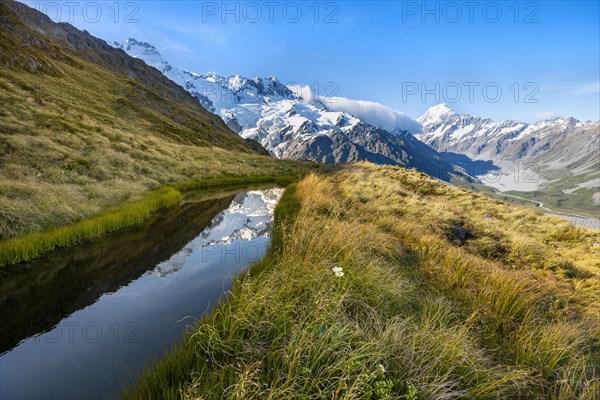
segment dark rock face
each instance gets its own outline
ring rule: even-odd
[[[378,164],[395,165],[418,169],[436,178],[448,181],[452,179],[453,174],[461,175],[453,164],[444,160],[439,154],[414,138],[411,134],[407,133],[403,136],[386,131],[360,122],[352,129],[347,132],[330,131],[325,134],[319,134],[304,140],[298,135],[289,137],[283,157],[290,158],[312,160],[319,163],[340,163],[366,161]]]
[[[197,92],[191,92],[193,96],[197,98],[202,106],[208,111],[211,112],[211,113],[215,111],[214,105],[212,101],[206,96],[201,93]],[[239,131],[230,127],[230,129],[234,130],[237,134]]]
[[[270,155],[269,151],[265,149],[262,145],[254,140],[250,139],[245,139],[246,142],[249,147],[253,150],[259,154],[267,156],[271,156]]]

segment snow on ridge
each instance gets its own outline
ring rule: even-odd
[[[341,98],[331,99],[312,98],[312,93],[299,94],[297,88],[305,86],[284,85],[274,76],[263,78],[257,77],[249,79],[239,75],[224,77],[212,72],[204,74],[195,74],[170,65],[153,46],[133,39],[112,43],[116,47],[121,48],[133,56],[160,70],[163,74],[198,98],[203,106],[220,117],[235,131],[243,137],[256,140],[277,157],[283,156],[290,140],[302,140],[319,135],[328,135],[332,132],[347,132],[362,122],[396,133],[407,131],[414,133],[422,132],[420,124],[403,113],[378,103]]]

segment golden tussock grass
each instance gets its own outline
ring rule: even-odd
[[[565,224],[470,192],[446,186],[419,173],[398,168],[356,164],[328,174],[310,174],[280,203],[273,249],[266,259],[238,278],[228,299],[195,326],[182,344],[140,379],[134,389],[125,392],[126,398],[233,398],[240,399],[311,398],[336,399],[567,398],[595,399],[600,395],[598,349],[599,273],[593,261],[597,259],[598,233],[572,228]],[[342,267],[344,276],[336,277],[331,268]]]

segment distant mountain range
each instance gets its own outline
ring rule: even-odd
[[[225,77],[213,73],[199,74],[174,67],[150,44],[134,39],[110,43],[154,67],[195,96],[206,109],[220,116],[230,128],[245,138],[256,140],[275,157],[312,160],[322,163],[348,162],[365,160],[381,164],[391,164],[417,168],[435,177],[449,181],[454,177],[477,177],[483,183],[504,191],[551,194],[550,203],[555,206],[594,211],[600,202],[598,190],[600,183],[599,169],[600,123],[591,121],[584,122],[571,118],[558,118],[529,124],[507,120],[499,122],[466,114],[457,114],[443,103],[432,107],[416,120],[423,128],[410,131],[399,128],[386,130],[350,113],[338,110],[323,99],[305,98],[273,77],[251,79],[236,75]]]
[[[444,158],[438,152],[416,138],[406,130],[398,128],[391,131],[373,125],[347,112],[335,111],[322,99],[307,99],[296,93],[273,77],[251,79],[236,75],[225,77],[213,73],[199,74],[183,70],[173,66],[165,60],[153,45],[134,39],[113,43],[112,45],[156,68],[196,97],[206,109],[220,116],[230,128],[245,138],[256,140],[276,157],[313,160],[320,163],[333,163],[363,161],[416,168],[438,178],[449,181],[455,178],[470,179],[465,172]]]
[[[597,213],[600,200],[600,121],[582,121],[572,118],[557,118],[529,124],[507,120],[499,122],[466,114],[457,114],[443,103],[431,108],[416,120],[423,126],[422,133],[416,136],[425,143],[443,154],[448,159],[457,159],[457,155],[466,156],[473,160],[491,161],[494,166],[482,169],[464,168],[472,175],[487,175],[483,182],[504,191],[511,190],[530,193],[526,196],[533,198],[537,196],[558,208],[583,209]]]
[[[361,161],[414,167],[435,177],[448,181],[458,178],[473,182],[475,177],[482,183],[516,196],[547,203],[558,209],[583,210],[597,214],[600,203],[600,121],[579,121],[573,118],[557,118],[530,124],[508,120],[499,122],[466,114],[457,114],[443,103],[432,107],[417,119],[410,130],[399,127],[386,129],[336,106],[335,99],[306,98],[274,77],[249,79],[238,75],[226,77],[213,73],[199,74],[172,66],[151,44],[131,38],[112,45],[156,68],[197,98],[206,109],[220,116],[227,125],[241,136],[258,142],[276,157],[313,160],[320,163],[335,163]]]
[[[417,120],[423,127],[423,133],[417,137],[438,151],[463,154],[478,160],[517,160],[537,158],[541,161],[555,162],[550,168],[573,168],[574,164],[580,165],[585,164],[596,156],[600,143],[600,122],[594,121],[583,122],[572,118],[557,118],[530,124],[508,120],[499,122],[466,114],[457,114],[444,104],[440,104],[431,108]],[[560,154],[553,152],[558,146],[561,150]],[[540,156],[544,155],[552,156],[550,160]]]

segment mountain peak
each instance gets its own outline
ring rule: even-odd
[[[138,40],[134,38],[130,38],[120,41],[114,41],[109,43],[111,46],[124,51],[133,57],[141,59],[147,64],[163,72],[168,69],[172,68],[166,60],[162,56],[158,50],[152,45],[146,42]]]
[[[416,120],[421,124],[429,122],[437,121],[447,116],[453,116],[457,114],[444,103],[440,103],[427,109],[425,113]]]
[[[109,44],[116,48],[122,49],[123,50],[137,58],[141,58],[142,54],[155,56],[157,58],[162,57],[157,48],[150,44],[146,42],[140,41],[134,38],[129,38],[122,41],[114,41]]]
[[[148,48],[156,49],[155,47],[147,42],[140,41],[134,38],[129,38],[124,42],[130,45],[137,45]]]
[[[455,114],[455,112],[449,107],[444,103],[441,103],[431,107],[427,110],[425,114],[436,115],[440,116],[442,115],[451,114]]]

